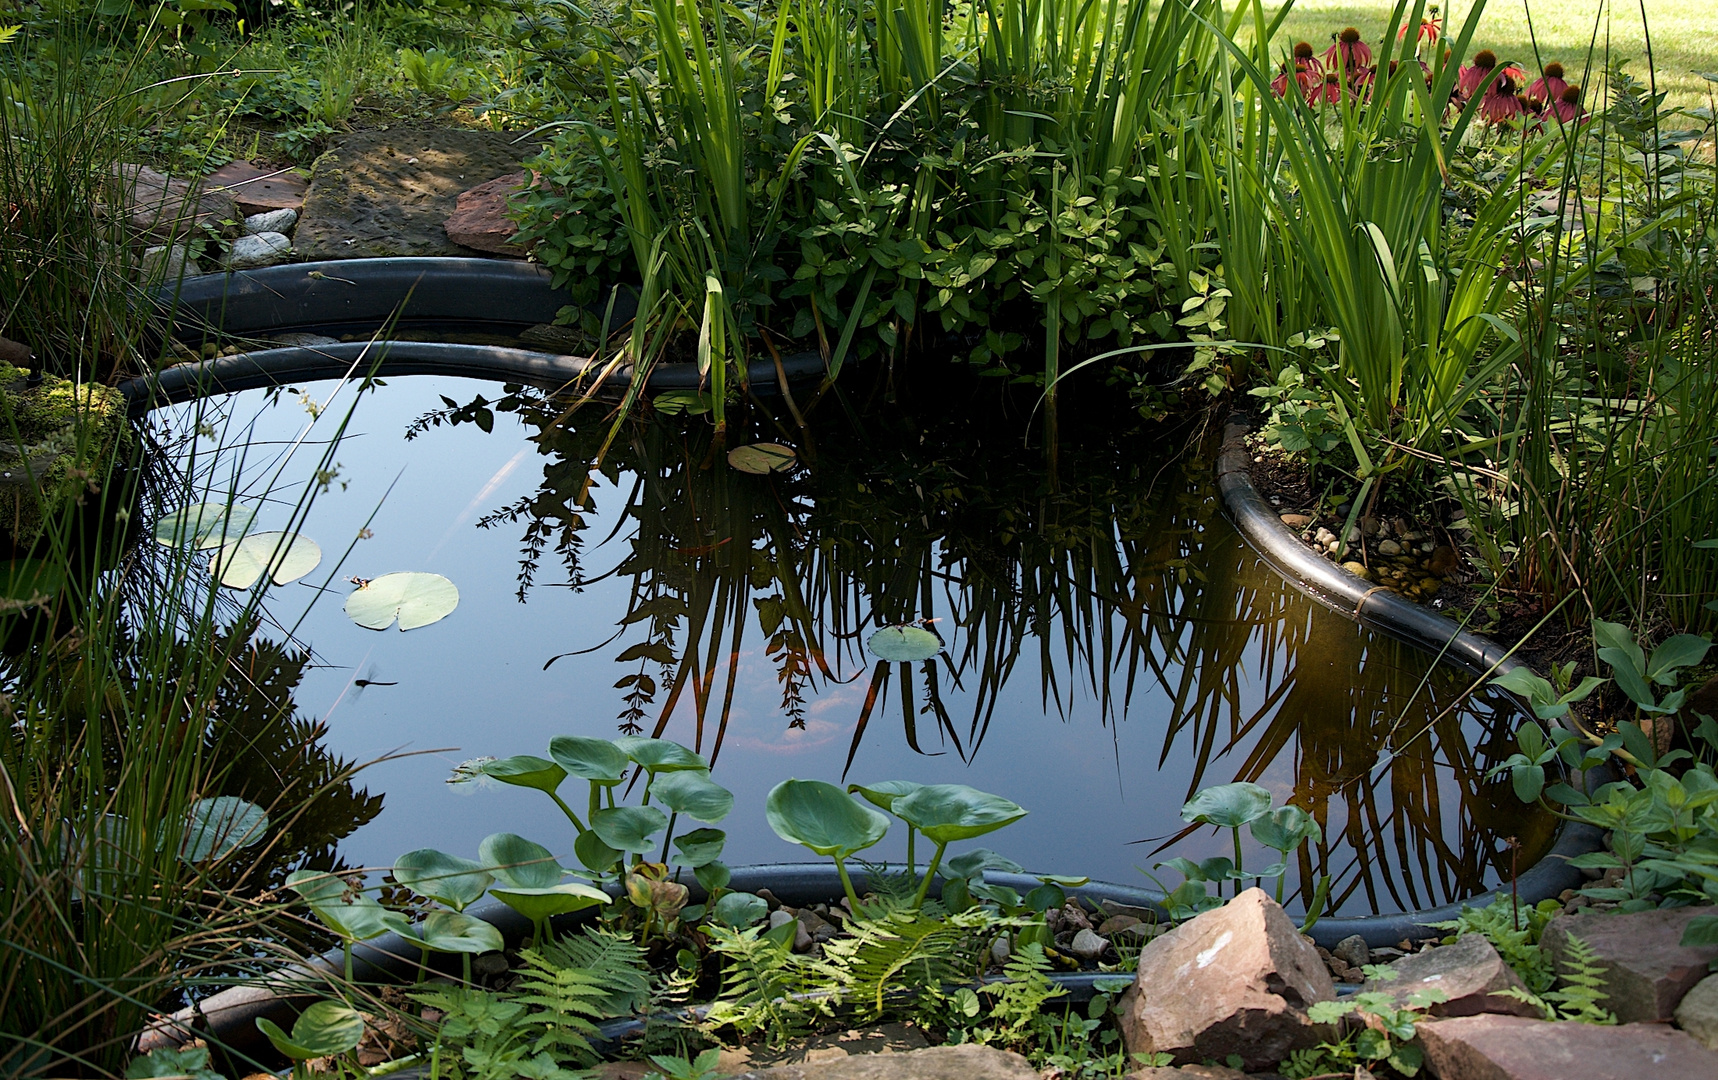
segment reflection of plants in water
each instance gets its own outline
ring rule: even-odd
[[[1332,903],[1415,904],[1472,893],[1495,860],[1488,835],[1549,836],[1498,800],[1482,776],[1503,742],[1466,743],[1474,722],[1496,728],[1490,704],[1456,706],[1461,684],[1439,672],[1422,680],[1425,659],[1292,597],[1219,525],[1208,463],[1197,454],[1151,451],[1150,446],[1198,447],[1198,432],[1095,424],[1062,449],[1058,483],[1046,475],[1043,459],[991,415],[955,408],[924,417],[897,410],[818,430],[817,467],[788,476],[752,477],[725,468],[703,429],[634,421],[600,466],[609,484],[593,493],[586,478],[607,426],[569,422],[552,400],[510,387],[503,401],[462,406],[419,422],[481,422],[483,409],[507,408],[522,415],[547,462],[539,491],[487,519],[485,524],[524,523],[521,599],[552,544],[576,588],[584,585],[582,536],[599,494],[625,500],[612,537],[630,525],[629,552],[610,573],[630,580],[627,609],[613,638],[623,664],[621,730],[661,735],[678,710],[691,712],[695,745],[715,760],[722,747],[748,635],[761,631],[789,726],[804,725],[807,700],[830,685],[864,680],[848,763],[878,716],[897,715],[907,746],[917,753],[976,753],[1022,657],[1035,662],[1045,711],[1119,721],[1148,696],[1167,702],[1160,763],[1185,759],[1187,795],[1218,778],[1217,759],[1245,749],[1232,779],[1258,781],[1294,747],[1293,800],[1320,821],[1326,841],[1299,854],[1302,898],[1322,873],[1336,879]],[[870,657],[863,642],[879,627],[932,621],[948,645],[938,657],[907,664]]]

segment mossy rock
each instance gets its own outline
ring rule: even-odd
[[[45,523],[64,506],[98,492],[109,477],[119,450],[128,447],[132,438],[124,396],[114,388],[45,376],[31,386],[31,371],[0,363],[0,531],[21,548],[28,548],[41,534]]]

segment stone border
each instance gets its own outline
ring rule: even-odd
[[[1226,425],[1216,473],[1224,505],[1237,530],[1258,555],[1291,586],[1329,609],[1435,654],[1436,660],[1453,662],[1478,675],[1498,674],[1524,666],[1502,644],[1465,630],[1453,621],[1348,572],[1308,549],[1259,493],[1250,479],[1251,456],[1242,440],[1252,431],[1245,414],[1235,413]],[[1455,919],[1463,907],[1482,907],[1513,892],[1525,903],[1536,903],[1586,883],[1582,873],[1566,864],[1569,858],[1603,849],[1604,831],[1581,822],[1566,822],[1551,850],[1540,861],[1519,875],[1512,889],[1500,889],[1456,903],[1394,915],[1325,918],[1316,923],[1312,936],[1326,948],[1350,934],[1359,934],[1372,947],[1392,945],[1401,940],[1426,936],[1426,924]],[[1590,787],[1618,779],[1609,763],[1574,779]]]

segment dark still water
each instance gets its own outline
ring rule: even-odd
[[[1228,835],[1185,828],[1177,811],[1197,788],[1244,778],[1314,812],[1326,842],[1290,874],[1291,890],[1329,872],[1341,912],[1393,911],[1471,895],[1507,875],[1506,836],[1524,841],[1523,867],[1549,844],[1549,826],[1482,774],[1510,752],[1514,716],[1501,698],[1460,699],[1470,679],[1313,604],[1281,584],[1226,524],[1196,431],[1136,420],[1100,424],[1065,406],[1056,484],[1024,415],[960,401],[871,409],[863,422],[826,401],[795,472],[762,478],[729,469],[701,417],[625,423],[586,481],[611,428],[602,406],[569,417],[546,395],[464,380],[401,378],[362,394],[327,383],[219,398],[155,413],[159,440],[217,497],[235,484],[264,529],[286,528],[301,497],[316,493],[301,528],[326,554],[314,574],[270,592],[259,638],[309,655],[291,700],[332,755],[371,763],[355,780],[383,805],[338,844],[347,864],[379,866],[420,845],[471,856],[487,833],[517,831],[571,858],[572,827],[536,791],[445,782],[462,760],[545,751],[554,735],[659,734],[700,750],[735,797],[725,862],[801,861],[808,853],[777,839],[763,820],[764,795],[784,777],[966,783],[1020,802],[1030,816],[984,841],[1031,869],[1148,885],[1140,870],[1175,854],[1198,858],[1230,852]],[[460,605],[446,620],[407,632],[362,630],[341,611],[350,583],[396,571],[438,572],[458,585]],[[881,665],[864,647],[875,628],[928,618],[947,643],[943,660]],[[869,855],[901,860],[905,838],[893,835]]]

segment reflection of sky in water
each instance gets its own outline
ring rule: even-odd
[[[520,524],[477,529],[478,518],[537,489],[542,460],[516,416],[497,413],[492,436],[471,425],[434,428],[411,443],[401,437],[410,421],[450,397],[494,391],[478,383],[408,378],[364,400],[338,452],[339,478],[316,502],[302,531],[322,544],[327,560],[308,580],[276,590],[269,615],[314,650],[316,660],[295,697],[300,712],[328,719],[330,749],[357,760],[402,754],[367,768],[359,781],[387,794],[382,815],[342,844],[348,862],[376,865],[419,845],[470,855],[491,831],[517,831],[571,857],[572,828],[538,792],[498,785],[454,787],[443,782],[456,762],[478,755],[542,754],[554,734],[613,736],[623,693],[613,682],[639,667],[612,661],[622,647],[646,637],[641,626],[603,648],[626,609],[631,578],[602,575],[628,555],[630,526],[604,545],[626,492],[598,480],[583,561],[592,583],[579,593],[562,586],[559,566],[547,558],[527,605],[516,601]],[[848,779],[965,783],[1012,798],[1031,812],[1024,821],[985,841],[1032,869],[1147,885],[1136,869],[1176,853],[1196,858],[1230,853],[1229,835],[1200,830],[1158,856],[1144,840],[1173,835],[1199,761],[1205,785],[1234,779],[1268,733],[1274,709],[1340,738],[1356,708],[1371,711],[1381,688],[1356,685],[1358,658],[1372,647],[1365,675],[1400,661],[1398,702],[1418,679],[1424,660],[1298,598],[1282,599],[1283,589],[1246,554],[1230,529],[1214,516],[1201,557],[1244,565],[1246,584],[1302,628],[1297,656],[1267,656],[1255,633],[1232,674],[1241,706],[1163,745],[1173,701],[1162,685],[1143,673],[1125,718],[1106,724],[1087,684],[1075,679],[1066,718],[1043,708],[1036,643],[1027,641],[970,765],[939,741],[936,722],[927,714],[918,726],[921,757],[904,744],[897,686],[873,715]],[[737,794],[725,859],[731,864],[799,860],[808,854],[775,838],[763,820],[763,799],[785,777],[840,779],[870,674],[848,660],[838,674],[849,681],[808,690],[804,731],[786,727],[775,668],[754,625],[740,651],[735,696],[714,777]],[[407,570],[440,572],[458,584],[461,607],[442,623],[406,633],[358,629],[339,610],[347,579]],[[1472,821],[1463,822],[1461,789],[1449,769],[1441,769],[1433,794],[1442,811],[1442,834],[1426,843],[1385,823],[1369,857],[1333,842],[1332,867],[1354,877],[1354,863],[1387,852],[1390,878],[1409,865],[1419,904],[1461,888],[1431,864],[1430,848],[1473,846]],[[249,475],[258,476],[308,419],[291,395],[258,414],[263,398],[253,393],[230,402],[226,443],[255,417]],[[1254,775],[1282,801],[1296,789],[1296,745],[1270,749]],[[300,486],[342,411],[336,403],[282,474]],[[690,745],[696,741],[689,700],[683,700],[664,735]],[[965,741],[964,694],[945,686],[945,699]],[[290,505],[277,503],[258,518],[259,529],[285,526]],[[1385,894],[1369,904],[1362,889],[1346,905],[1350,911],[1401,906]],[[903,857],[904,836],[891,835],[873,854]],[[359,541],[335,574],[335,562],[367,521],[374,538]],[[574,807],[585,805],[583,781],[569,780],[564,792]],[[1463,721],[1469,746],[1485,738],[1478,718]],[[1326,830],[1336,833],[1349,807],[1338,799]],[[720,708],[713,704],[704,741],[708,752]],[[304,610],[332,573],[331,595]],[[1439,709],[1455,680],[1438,679]],[[284,484],[275,494],[291,501],[302,489]],[[1499,830],[1532,828],[1514,817]],[[1071,682],[1059,663],[1064,701]],[[1251,847],[1251,865],[1271,862]],[[719,667],[714,698],[728,675]]]

